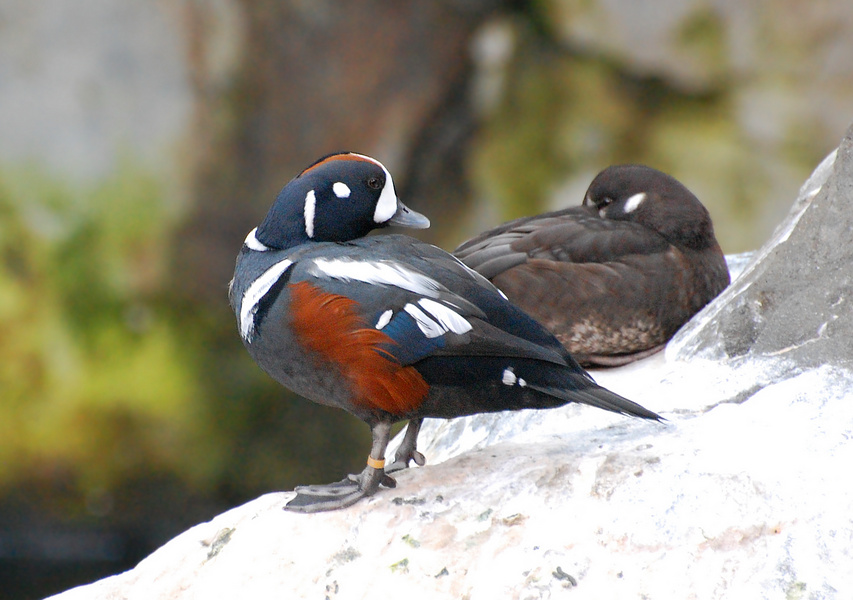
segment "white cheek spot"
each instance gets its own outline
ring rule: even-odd
[[[503,371],[502,378],[502,383],[506,385],[511,386],[517,382],[517,378],[513,371],[513,367],[508,367]]]
[[[276,263],[257,278],[252,283],[245,292],[241,300],[240,311],[240,328],[241,336],[247,343],[251,343],[255,328],[255,323],[254,319],[257,312],[259,302],[287,269],[294,263],[290,259],[285,259]]]
[[[351,192],[350,188],[346,184],[342,182],[337,182],[333,184],[332,189],[334,193],[337,197],[342,199],[350,197]]]
[[[624,210],[626,214],[634,211],[646,200],[647,196],[645,193],[641,192],[633,195],[625,201]]]
[[[254,251],[260,251],[258,252],[268,251],[270,248],[265,245],[258,240],[256,236],[257,227],[250,231],[245,240],[244,243],[248,248]]]
[[[606,207],[601,207],[603,208],[599,209],[598,213],[601,218],[605,218],[606,214]]]
[[[316,204],[316,198],[314,190],[310,190],[306,196],[304,208],[305,230],[308,237],[313,239],[314,235],[314,224]]]
[[[389,309],[381,314],[375,325],[375,329],[380,330],[382,329],[390,322],[393,315],[393,310]]]

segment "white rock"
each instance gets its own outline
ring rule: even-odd
[[[853,496],[847,476],[853,457],[853,375],[828,367],[786,377],[748,397],[737,397],[763,384],[752,377],[761,369],[732,371],[709,364],[675,364],[658,355],[636,365],[596,375],[605,384],[663,412],[669,421],[664,425],[617,417],[584,406],[428,422],[423,434],[429,465],[398,475],[398,489],[384,490],[366,502],[341,512],[301,515],[281,510],[291,493],[270,494],[195,527],[168,543],[130,572],[61,594],[62,600],[128,598],[384,598],[559,598],[576,580],[576,598],[853,598]]]
[[[751,598],[853,598],[853,491],[849,475],[853,461],[853,371],[846,360],[823,364],[793,362],[798,353],[748,352],[727,360],[713,360],[684,351],[695,339],[690,330],[709,331],[731,300],[728,291],[672,342],[676,348],[622,368],[593,373],[600,383],[664,415],[666,424],[631,419],[581,406],[476,416],[450,421],[427,421],[420,438],[429,465],[398,474],[398,486],[342,511],[309,515],[288,513],[281,509],[293,493],[271,493],[181,534],[130,571],[56,596],[65,600],[232,598],[427,599],[559,598],[571,590],[572,598]],[[761,250],[742,276],[752,278],[760,258],[779,254]],[[748,259],[735,256],[731,270],[742,269]],[[844,160],[853,165],[853,133]],[[787,241],[791,233],[782,227],[776,238]]]

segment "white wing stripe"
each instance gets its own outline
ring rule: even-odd
[[[377,321],[375,325],[375,329],[380,330],[384,328],[391,320],[393,316],[393,309],[388,309],[381,314]]]
[[[434,298],[438,297],[439,283],[426,276],[389,261],[361,261],[345,258],[328,259],[322,258],[316,258],[310,271],[312,275],[347,281],[359,281],[364,283],[394,286],[417,294]]]
[[[406,304],[403,310],[413,317],[422,333],[428,338],[432,338],[439,337],[448,331],[438,323],[429,318],[426,314],[413,304]]]
[[[418,301],[418,304],[436,319],[441,326],[447,331],[451,331],[457,334],[462,334],[472,329],[472,325],[460,315],[448,307],[433,300],[424,298]]]

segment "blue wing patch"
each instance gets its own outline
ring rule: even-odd
[[[415,318],[406,311],[402,310],[395,313],[389,322],[380,330],[393,339],[396,343],[383,345],[383,349],[387,351],[402,365],[410,365],[433,354],[447,344],[444,335],[426,337]]]

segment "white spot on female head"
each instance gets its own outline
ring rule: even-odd
[[[335,182],[332,187],[333,192],[337,197],[342,199],[350,197],[351,192],[350,188],[346,184],[342,182]]]
[[[378,331],[382,329],[390,322],[393,315],[393,309],[388,309],[380,315],[376,323],[375,327]]]
[[[629,197],[626,201],[624,207],[624,211],[626,214],[634,211],[646,200],[647,196],[644,192],[640,192]]]
[[[304,208],[305,230],[308,237],[313,239],[314,233],[314,225],[316,202],[316,198],[314,190],[310,190],[306,196]]]
[[[245,240],[244,243],[248,248],[252,250],[261,252],[270,250],[270,248],[259,241],[256,236],[257,227],[250,231]]]
[[[391,174],[380,161],[364,155],[354,154],[365,160],[372,162],[381,168],[385,175],[385,183],[378,200],[374,213],[373,219],[375,223],[385,223],[396,214],[398,207],[398,202]]]
[[[515,384],[517,380],[517,378],[513,371],[513,367],[508,367],[503,371],[502,378],[502,383],[506,385],[511,386]]]

